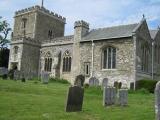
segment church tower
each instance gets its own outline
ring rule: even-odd
[[[35,76],[39,75],[38,74],[39,64],[41,43],[44,41],[49,40],[56,37],[60,37],[64,36],[64,31],[66,20],[65,18],[55,13],[48,10],[43,7],[37,6],[33,6],[35,7],[31,7],[24,9],[15,12],[14,21],[15,19],[14,25],[11,43],[10,55],[9,62],[9,69],[17,69],[23,72],[24,76],[29,74],[33,74]]]

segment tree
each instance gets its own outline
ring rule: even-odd
[[[7,68],[8,67],[9,55],[9,49],[7,47],[8,43],[10,42],[8,38],[8,35],[11,30],[11,28],[9,28],[9,25],[6,20],[2,20],[2,17],[0,17],[0,67],[6,67]]]
[[[9,49],[8,48],[4,48],[0,50],[0,67],[3,67],[8,68],[9,54]]]
[[[10,42],[8,38],[7,38],[9,33],[11,30],[11,28],[9,28],[9,25],[6,20],[2,20],[2,17],[0,17],[0,47],[1,49],[6,48],[8,43]]]

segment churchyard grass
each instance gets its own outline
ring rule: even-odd
[[[129,96],[128,107],[111,106],[113,107],[103,107],[102,102],[102,98],[103,94],[100,87],[96,88],[93,87],[85,89],[84,99],[82,112],[74,112],[69,113],[65,112],[65,106],[67,93],[69,84],[65,84],[56,82],[52,82],[48,84],[43,84],[39,81],[35,83],[34,81],[28,81],[24,83],[20,81],[4,80],[0,80],[0,120],[154,120],[155,116],[154,111],[154,94],[147,94],[139,92],[129,92]]]

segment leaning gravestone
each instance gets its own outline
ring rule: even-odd
[[[78,86],[73,86],[69,87],[69,88],[67,101],[66,106],[65,110],[66,108],[66,112],[72,112],[81,111],[82,109],[83,99],[84,93],[84,89]]]
[[[122,106],[126,106],[128,103],[128,89],[119,89],[118,94],[118,104]]]
[[[155,93],[155,110],[156,116],[156,120],[160,120],[160,81],[156,84]]]
[[[49,74],[47,72],[43,72],[42,71],[41,76],[42,83],[47,84],[48,84],[49,80]]]
[[[108,78],[104,78],[102,81],[102,88],[109,86],[108,85]]]
[[[91,77],[89,80],[89,85],[92,86],[98,86],[99,84],[99,80],[95,77]]]
[[[103,94],[103,106],[109,106],[115,104],[116,98],[116,89],[113,87],[104,87]]]
[[[75,80],[74,85],[81,87],[83,86],[85,79],[86,78],[82,75],[78,75]]]

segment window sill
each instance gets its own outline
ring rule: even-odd
[[[62,74],[70,74],[72,72],[62,72]]]
[[[103,69],[100,71],[116,71],[118,69]]]

